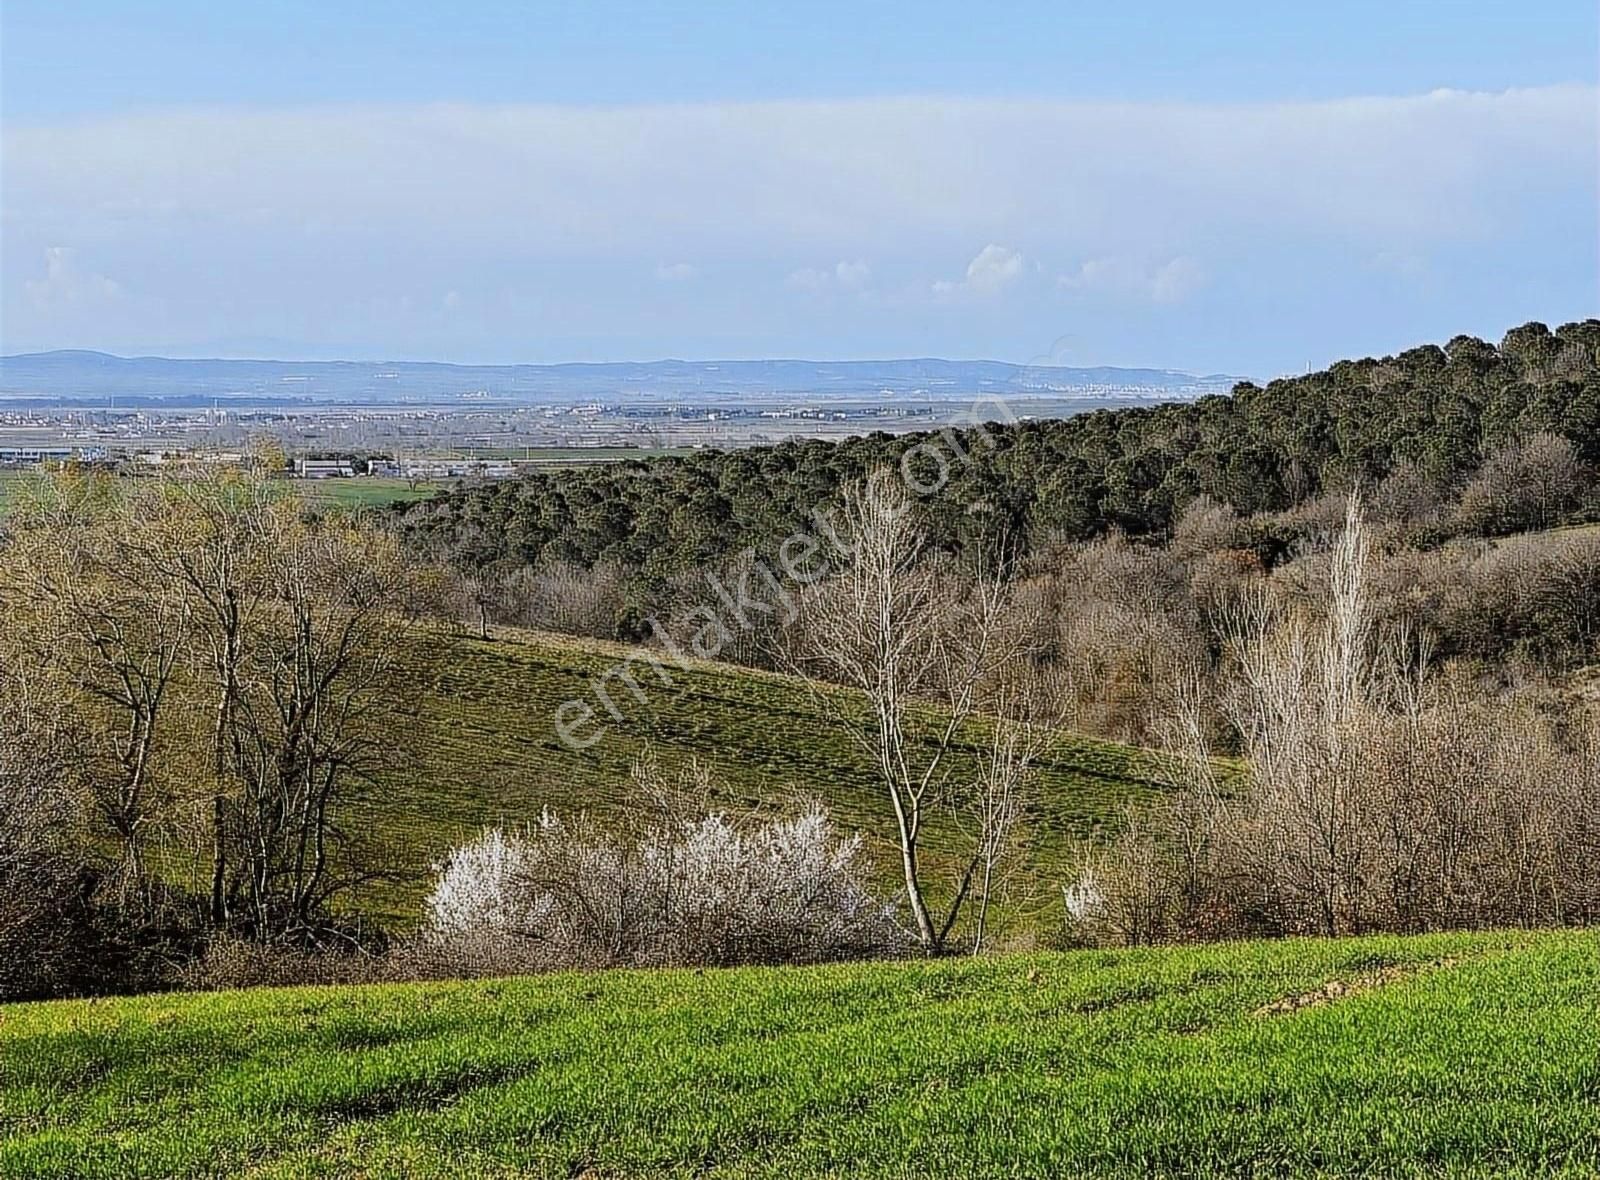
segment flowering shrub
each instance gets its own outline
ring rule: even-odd
[[[583,815],[569,821],[547,812],[532,827],[516,833],[494,828],[453,851],[441,866],[427,905],[426,938],[436,945],[452,947],[483,969],[525,970],[624,965],[714,965],[815,962],[897,953],[907,945],[889,906],[872,896],[865,885],[860,836],[841,837],[822,807],[813,804],[796,817],[737,824],[722,813],[672,819],[626,831],[605,830]]]

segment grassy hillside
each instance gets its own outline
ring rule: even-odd
[[[0,1010],[0,1174],[10,1177],[356,1176],[375,1177],[829,1176],[1594,1175],[1600,1172],[1600,939],[1593,932],[1313,941],[811,968],[599,973],[473,983],[242,992],[12,1006]]]
[[[724,803],[736,811],[792,801],[797,792],[822,797],[843,824],[888,839],[888,818],[865,757],[830,725],[804,686],[784,677],[714,664],[696,665],[665,689],[644,669],[637,674],[649,697],[643,705],[622,688],[612,690],[624,720],[610,724],[604,738],[580,753],[562,744],[554,728],[555,711],[566,699],[586,697],[589,685],[628,652],[618,645],[503,630],[489,643],[426,630],[397,652],[392,676],[406,721],[393,727],[388,769],[363,812],[363,830],[399,852],[406,866],[420,873],[446,846],[488,822],[527,822],[543,807],[605,811],[627,806],[629,767],[647,747],[668,768],[696,759],[709,766],[731,793]],[[1053,891],[1082,838],[1118,814],[1124,801],[1147,794],[1154,765],[1148,754],[1126,747],[1064,734],[1041,763],[1042,803],[1032,823],[1038,887]],[[414,905],[422,886],[420,878],[384,898],[398,916]],[[929,837],[935,858],[952,833],[948,822],[936,822]],[[1030,909],[1027,899],[1016,897],[1012,908]]]

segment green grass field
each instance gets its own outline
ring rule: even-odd
[[[1287,942],[790,969],[627,971],[465,983],[176,995],[0,1007],[0,1174],[9,1177],[540,1177],[1349,1176],[1594,1176],[1600,1173],[1600,935],[1573,932]],[[1326,990],[1329,981],[1353,985],[1346,993],[1287,1013],[1269,1010],[1275,1000]]]
[[[429,498],[437,493],[444,485],[437,483],[411,481],[403,478],[364,477],[297,481],[294,486],[313,506],[340,508],[373,508],[395,503],[407,503]]]
[[[843,826],[875,836],[874,853],[884,865],[885,889],[893,889],[894,871],[888,863],[889,815],[864,755],[831,724],[803,685],[785,677],[717,664],[696,664],[666,689],[641,668],[636,674],[648,697],[643,705],[621,687],[612,690],[624,718],[587,750],[574,751],[561,742],[554,727],[555,712],[564,700],[579,698],[630,649],[619,645],[505,630],[488,642],[424,631],[395,652],[396,707],[403,713],[387,758],[389,766],[363,808],[358,830],[379,841],[417,874],[411,883],[385,891],[382,904],[401,922],[414,911],[424,884],[423,871],[444,849],[488,823],[531,821],[543,807],[611,813],[630,805],[629,768],[648,748],[668,770],[696,759],[711,769],[725,793],[718,801],[736,813],[791,804],[798,793],[822,798]],[[1149,753],[1064,733],[1040,762],[1041,801],[1030,823],[1029,867],[1004,907],[1011,913],[1035,916],[1058,907],[1058,885],[1074,867],[1083,839],[1119,817],[1125,802],[1148,796],[1157,767]],[[929,833],[930,856],[937,875],[940,853],[953,845],[950,821],[936,816]]]

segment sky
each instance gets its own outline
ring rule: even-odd
[[[1469,332],[1493,339],[1530,318],[1555,323],[1600,313],[1599,9],[1592,0],[1280,3],[739,3],[192,3],[8,0],[0,10],[0,351],[87,348],[130,354],[530,362],[758,357],[982,357],[1029,363],[1150,365],[1263,378]]]

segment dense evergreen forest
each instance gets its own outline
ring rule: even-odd
[[[960,552],[980,538],[1024,551],[1119,531],[1131,537],[1167,538],[1184,508],[1203,495],[1244,515],[1280,511],[1327,491],[1374,485],[1396,474],[1437,493],[1455,494],[1498,449],[1535,435],[1564,437],[1588,470],[1600,459],[1600,319],[1550,328],[1534,322],[1508,332],[1498,347],[1466,335],[1385,358],[1342,361],[1325,370],[1186,403],[1092,412],[1066,419],[991,425],[938,436],[877,434],[840,442],[804,441],[535,474],[518,480],[461,489],[402,510],[399,526],[410,543],[471,573],[559,567],[622,571],[636,603],[676,576],[719,564],[747,547],[767,556],[834,498],[842,485],[919,447],[912,463],[931,484],[942,462],[949,479],[916,503],[935,546]],[[1490,516],[1481,531],[1513,531],[1529,522]]]

